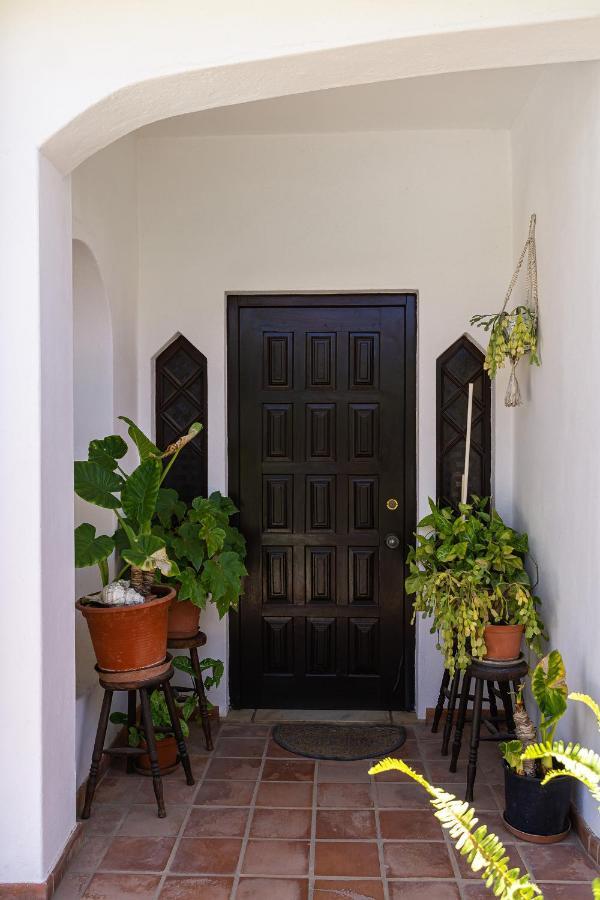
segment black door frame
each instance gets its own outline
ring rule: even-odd
[[[242,308],[288,307],[363,306],[375,305],[404,306],[406,310],[405,379],[405,407],[407,415],[407,427],[405,431],[405,496],[404,533],[407,542],[404,551],[404,557],[416,528],[417,492],[417,405],[416,387],[417,323],[417,291],[332,292],[316,292],[302,292],[226,293],[227,315],[227,426],[228,494],[237,505],[239,499],[240,479],[239,389],[240,366],[239,316]],[[404,709],[413,711],[415,700],[415,628],[412,623],[412,603],[405,597],[403,616],[403,643],[399,668],[404,672]],[[229,681],[230,701],[233,708],[241,708],[241,637],[240,610],[229,613]],[[414,427],[408,427],[410,418]]]

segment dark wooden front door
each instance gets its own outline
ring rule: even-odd
[[[240,508],[240,526],[248,541],[248,576],[239,614],[232,619],[231,680],[233,704],[245,707],[412,709],[414,697],[414,643],[410,609],[403,590],[405,552],[415,526],[415,384],[416,298],[412,295],[363,295],[255,296],[229,297],[229,428],[230,492]]]

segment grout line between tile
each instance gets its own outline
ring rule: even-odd
[[[376,828],[376,837],[381,877],[383,886],[384,900],[389,900],[389,886],[388,884],[383,841],[381,831],[381,827],[379,809],[379,797],[374,776],[370,776],[370,789],[373,799],[373,805]]]
[[[243,837],[231,892],[230,896],[230,900],[232,900],[236,897],[243,866],[256,806],[256,802],[260,786],[265,764],[267,751],[271,735],[271,728],[265,737],[265,742],[263,752],[259,769],[257,774],[257,778],[249,805],[249,812]]]
[[[319,781],[318,777],[320,760],[316,759],[315,762],[312,798],[311,821],[311,828],[309,850],[309,871],[308,894],[308,900],[313,900],[314,896],[315,872],[316,840],[317,798]]]
[[[155,898],[160,897],[166,879],[170,873],[171,866],[177,852],[194,806],[193,802],[189,804],[175,839],[173,847],[163,871],[156,891]],[[210,756],[207,756],[207,761],[192,793],[192,797],[195,799],[203,783],[216,747],[219,740],[220,734],[218,733],[213,743],[213,750]]]
[[[447,828],[442,828],[443,838],[450,861],[451,867],[454,874],[455,882],[461,898],[461,900],[468,900],[462,885],[462,876],[454,852],[454,846],[451,840]],[[423,771],[427,780],[431,781],[429,764],[430,760],[424,758],[422,764]],[[430,813],[433,815],[433,808]],[[444,756],[442,759],[446,759]]]

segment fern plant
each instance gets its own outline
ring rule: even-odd
[[[472,807],[441,788],[432,785],[422,776],[400,759],[387,758],[369,769],[369,774],[373,775],[393,770],[401,771],[422,786],[430,796],[430,802],[436,811],[435,815],[453,839],[457,850],[466,857],[473,871],[480,874],[486,885],[501,900],[528,900],[543,896],[541,891],[530,879],[528,874],[522,874],[518,868],[512,867],[502,842],[483,825],[477,826],[478,820]]]
[[[541,784],[545,784],[550,780],[561,775],[568,775],[578,780],[587,788],[598,803],[600,808],[600,755],[594,751],[580,746],[576,743],[570,743],[566,744],[562,741],[548,741],[535,744],[527,748],[521,756],[523,760],[542,760],[551,758],[563,768],[548,770]],[[576,692],[569,693],[569,699],[581,702],[588,706],[594,713],[600,730],[600,707],[590,696]]]

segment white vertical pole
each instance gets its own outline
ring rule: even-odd
[[[473,383],[469,383],[468,396],[467,421],[465,451],[464,472],[462,478],[462,483],[461,502],[466,505],[468,496],[468,487],[469,467],[471,436],[472,412],[473,388]]]

